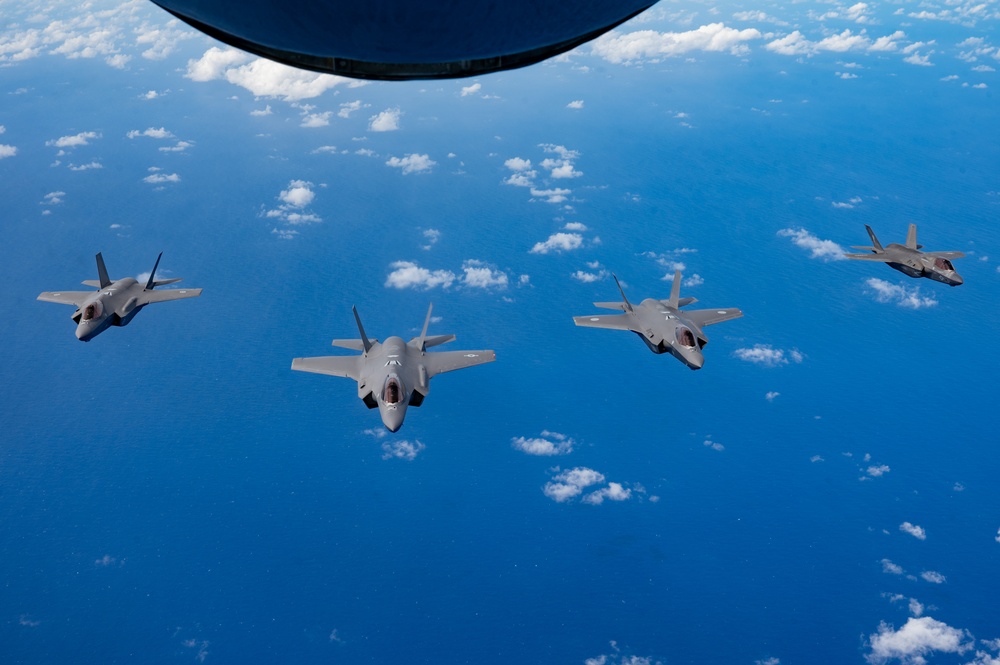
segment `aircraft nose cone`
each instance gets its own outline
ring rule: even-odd
[[[391,432],[397,432],[402,427],[405,413],[402,409],[398,410],[388,410],[382,413],[382,419],[385,427]]]
[[[955,273],[953,278],[955,282],[951,285],[956,286],[961,285],[964,283],[964,279],[959,275]]]
[[[81,325],[76,328],[75,334],[78,339],[82,341],[88,341],[86,337],[90,331],[85,326]]]
[[[704,364],[704,357],[701,353],[696,353],[690,355],[687,359],[688,365],[694,370],[701,369]]]

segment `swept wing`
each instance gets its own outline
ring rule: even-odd
[[[82,305],[85,301],[96,293],[96,291],[62,291],[60,292],[43,292],[36,298],[38,300],[63,304],[74,305],[78,307]]]
[[[427,371],[428,379],[438,374],[457,370],[473,366],[495,361],[496,357],[495,352],[491,350],[471,350],[462,351],[454,351],[427,353],[419,359]]]
[[[601,328],[624,330],[631,330],[629,323],[629,316],[625,314],[607,315],[577,316],[573,317],[574,323],[578,326]]]
[[[202,288],[194,289],[179,289],[163,290],[157,291],[153,290],[143,291],[138,297],[139,300],[138,305],[144,305],[152,303],[163,302],[200,296],[202,292]]]
[[[743,316],[743,312],[738,308],[727,308],[725,309],[708,309],[688,311],[683,312],[683,316],[700,327],[706,326],[741,317]]]
[[[318,357],[294,358],[290,369],[301,371],[348,378],[359,380],[362,356],[324,356]]]

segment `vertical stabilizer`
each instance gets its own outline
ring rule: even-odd
[[[912,249],[918,249],[919,245],[917,243],[917,228],[916,224],[910,224],[908,230],[905,246]]]
[[[681,270],[675,270],[671,290],[670,297],[668,303],[669,306],[675,309],[679,308],[679,297],[681,282]]]
[[[365,353],[366,353],[372,348],[372,344],[366,334],[357,311],[355,306],[352,306],[352,310],[359,330]]]
[[[108,276],[105,264],[102,255],[99,251],[96,256],[96,259],[99,276],[100,288],[105,288],[111,285],[112,283]]]
[[[162,256],[162,251],[158,256],[145,286],[143,290],[150,290],[154,288],[155,284],[155,274],[159,263]]]
[[[625,307],[627,311],[632,312],[633,308],[625,295],[622,287],[616,276],[612,273],[614,279],[622,296]]]
[[[425,345],[426,335],[431,318],[432,308],[432,303],[430,303],[423,327],[420,336],[418,340],[418,347],[421,352],[425,351]]]
[[[870,226],[864,225],[871,239],[874,249],[876,253],[884,253],[884,249],[874,233]]]

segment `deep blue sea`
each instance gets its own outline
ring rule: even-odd
[[[1000,505],[997,392],[1000,279],[1000,152],[998,3],[712,3],[664,1],[616,33],[650,30],[673,48],[619,63],[605,41],[526,69],[467,80],[336,86],[296,99],[287,85],[305,74],[238,70],[250,57],[210,80],[191,79],[194,65],[220,45],[176,23],[150,3],[41,4],[0,0],[0,309],[0,663],[545,663],[630,664],[1000,663]],[[430,334],[457,334],[444,349],[495,349],[497,362],[433,379],[431,395],[395,435],[387,432],[347,380],[290,371],[292,357],[336,354],[331,339],[356,337],[352,304],[372,337],[418,336],[429,302],[435,306]],[[570,318],[619,297],[612,271],[632,301],[668,297],[673,269],[681,268],[699,307],[741,307],[745,317],[709,328],[705,367],[696,373],[623,333],[574,327]],[[162,250],[159,274],[205,290],[198,299],[148,306],[130,324],[82,345],[73,335],[72,308],[35,301],[41,291],[84,289],[100,250],[114,278],[147,273]],[[910,278],[881,265],[837,259],[851,245],[868,245],[865,223],[885,242],[902,242],[912,222],[927,250],[960,250],[961,288]],[[758,33],[719,48],[692,39],[691,31],[717,24]],[[545,490],[577,468],[602,478],[563,502]],[[518,439],[542,439],[565,453],[543,457],[519,450]],[[799,53],[768,46],[797,32]],[[889,51],[871,48],[877,38],[897,34]],[[617,483],[625,499],[593,497]]]

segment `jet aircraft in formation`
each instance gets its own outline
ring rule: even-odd
[[[624,330],[636,333],[650,349],[655,354],[670,353],[694,371],[704,365],[703,347],[708,343],[703,327],[743,316],[742,310],[735,308],[694,310],[681,312],[679,308],[696,302],[696,298],[690,297],[680,298],[681,272],[675,271],[669,300],[645,299],[637,306],[633,306],[626,297],[618,279],[613,275],[622,297],[622,302],[595,302],[595,306],[600,308],[622,310],[623,314],[609,315],[575,316],[574,323],[579,326]]]
[[[145,285],[139,284],[134,278],[128,277],[117,280],[110,280],[101,253],[96,255],[99,279],[82,281],[85,286],[97,287],[97,291],[76,291],[44,292],[38,295],[37,300],[77,306],[72,318],[77,323],[76,336],[79,340],[86,342],[110,327],[127,325],[143,307],[148,304],[201,296],[202,288],[153,291],[155,287],[180,282],[180,278],[156,280],[155,275],[161,256],[161,252]]]
[[[905,245],[891,243],[883,248],[870,226],[864,225],[872,241],[872,246],[852,246],[853,249],[870,250],[870,254],[857,254],[847,253],[843,256],[849,259],[881,262],[886,263],[892,268],[914,278],[925,277],[954,287],[963,284],[964,280],[955,270],[950,260],[964,257],[965,253],[958,251],[947,251],[925,252],[920,251],[923,246],[917,243],[917,224],[910,224]]]
[[[294,358],[291,369],[354,379],[358,384],[358,395],[370,409],[378,408],[385,427],[392,432],[399,430],[403,423],[408,406],[420,407],[430,390],[430,379],[439,374],[494,361],[497,355],[491,350],[437,352],[431,353],[426,349],[455,340],[455,335],[426,336],[432,310],[432,304],[428,310],[421,334],[407,342],[397,336],[388,337],[384,343],[367,337],[356,308],[352,308],[361,339],[334,339],[331,345],[363,352],[358,356],[330,356]]]

